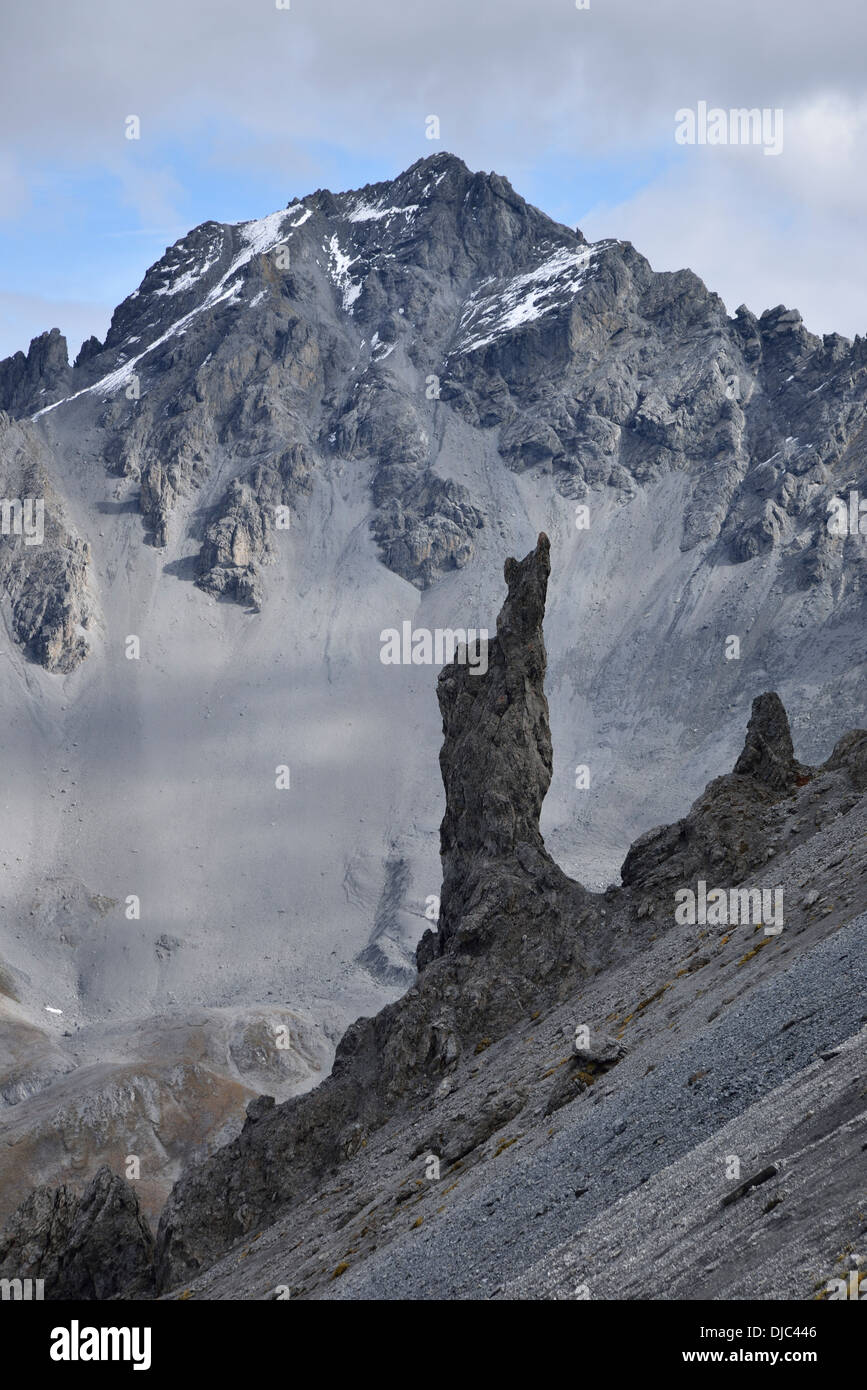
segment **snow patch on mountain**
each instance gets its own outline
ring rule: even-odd
[[[599,248],[603,243],[574,251],[564,247],[558,249],[535,268],[513,277],[500,288],[492,290],[491,286],[497,283],[494,276],[483,282],[470,298],[461,320],[460,329],[463,335],[457,351],[463,355],[486,347],[498,337],[534,320],[555,309],[566,299],[572,297],[582,288]]]
[[[333,282],[341,293],[341,300],[344,311],[351,313],[353,305],[361,293],[362,282],[354,283],[349,273],[350,267],[358,261],[359,257],[351,257],[340,248],[337,235],[333,234],[326,248],[329,258],[329,273]]]
[[[404,207],[389,207],[383,208],[377,205],[360,202],[347,217],[349,221],[355,223],[373,220],[389,219],[394,216],[401,214],[405,215],[409,221],[418,209],[419,204],[411,204]]]
[[[135,367],[147,356],[171,338],[182,335],[188,325],[196,316],[223,303],[239,303],[243,281],[238,275],[254,256],[268,253],[287,239],[283,229],[287,214],[284,209],[255,220],[235,225],[242,240],[242,248],[222,277],[197,306],[174,322],[169,328],[142,351],[90,386],[36,412],[31,418],[36,419],[79,397],[91,394],[110,395],[131,380]],[[306,208],[301,217],[289,224],[288,235],[302,225],[312,213]],[[210,266],[205,265],[194,278],[200,278]]]

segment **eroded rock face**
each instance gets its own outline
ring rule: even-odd
[[[75,669],[87,654],[88,646],[84,632],[94,612],[87,580],[91,557],[90,544],[78,534],[68,518],[63,501],[52,480],[49,460],[39,435],[32,427],[0,412],[0,502],[12,508],[0,534],[0,589],[10,598],[13,635],[30,656],[51,673],[65,674]]]
[[[79,1197],[67,1184],[55,1189],[37,1187],[6,1225],[0,1240],[0,1277],[11,1279],[43,1279],[45,1300],[98,1300],[146,1297],[152,1292],[153,1262],[153,1236],[140,1212],[133,1186],[102,1166]]]
[[[533,553],[504,567],[509,591],[489,647],[487,673],[475,675],[457,660],[442,671],[438,690],[445,728],[441,767],[448,801],[440,838],[445,882],[439,933],[426,935],[418,959],[423,968],[416,985],[396,1003],[352,1025],[339,1044],[332,1074],[315,1092],[249,1116],[241,1136],[198,1168],[191,1168],[174,1188],[161,1220],[158,1241],[159,1282],[165,1289],[196,1270],[280,1207],[302,1196],[319,1177],[352,1155],[366,1138],[413,1097],[426,1095],[449,1075],[468,1049],[487,1045],[602,962],[611,938],[592,896],[562,873],[547,853],[539,829],[539,812],[550,780],[552,752],[544,692],[545,658],[542,625],[550,564],[548,539],[542,534]]]
[[[523,884],[545,876],[549,893],[563,893],[568,912],[576,911],[575,886],[561,874],[545,849],[538,820],[552,773],[552,749],[544,684],[546,657],[542,628],[550,566],[550,543],[543,533],[535,550],[520,562],[508,560],[504,571],[509,593],[497,621],[497,635],[487,648],[487,669],[482,675],[469,664],[454,663],[442,670],[437,687],[445,737],[439,760],[448,803],[440,832],[443,875],[439,931],[424,933],[416,959],[422,969],[462,933],[462,950],[474,936],[480,942],[500,911],[505,917],[533,911],[529,902],[519,909],[514,896],[523,893]]]
[[[287,449],[271,464],[260,464],[247,475],[231,482],[207,526],[199,560],[200,572],[196,582],[206,592],[235,599],[259,610],[263,601],[261,566],[269,563],[274,556],[274,532],[281,520],[288,530],[299,499],[308,495],[310,490],[310,468],[303,446],[296,444]]]
[[[754,700],[744,748],[735,765],[734,775],[751,777],[776,791],[782,791],[797,784],[799,778],[808,776],[807,770],[795,760],[793,744],[787,714],[777,693],[769,692]]]
[[[419,473],[405,465],[394,464],[380,470],[375,479],[373,494],[377,507],[372,523],[372,531],[381,549],[384,564],[419,588],[427,588],[446,571],[467,565],[474,554],[473,536],[485,523],[481,511],[472,504],[468,489],[453,481],[438,478],[429,470]]]

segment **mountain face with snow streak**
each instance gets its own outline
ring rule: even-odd
[[[199,539],[200,583],[244,600],[261,594],[261,564],[269,556],[270,511],[278,494],[291,506],[316,470],[338,461],[374,460],[372,526],[385,564],[420,588],[470,559],[485,514],[443,459],[443,434],[455,415],[481,432],[497,429],[496,454],[512,471],[544,470],[558,495],[577,499],[602,486],[629,500],[639,487],[684,470],[691,474],[693,495],[682,516],[681,548],[714,540],[716,561],[742,562],[781,547],[792,561],[792,579],[839,576],[842,551],[818,534],[806,555],[804,522],[819,519],[841,471],[856,472],[865,393],[863,341],[809,335],[796,311],[773,309],[758,319],[742,306],[733,320],[692,273],[656,274],[629,244],[606,240],[593,246],[528,205],[499,176],[472,175],[459,160],[443,155],[419,162],[395,181],[336,196],[323,190],[261,220],[230,227],[206,222],[169,250],[115,313],[104,346],[91,338],[71,371],[59,371],[55,333],[0,366],[0,406],[62,430],[61,421],[95,419],[109,469],[140,486],[140,507],[155,544],[164,548],[178,503],[207,491],[210,515]],[[219,474],[232,474],[215,496]]]
[[[587,240],[524,202],[505,180],[438,153],[391,181],[340,195],[321,190],[253,223],[201,225],[170,249],[115,312],[105,343],[88,340],[72,367],[54,330],[0,366],[0,498],[45,497],[45,543],[0,535],[4,601],[4,910],[0,916],[0,999],[13,1037],[0,1078],[11,1124],[76,1130],[82,1088],[105,1087],[122,1146],[128,1123],[116,1066],[125,1068],[154,1170],[154,1204],[191,1148],[242,1113],[241,1100],[264,1085],[279,1097],[310,1085],[327,1067],[335,1039],[356,1014],[371,1011],[414,978],[414,946],[437,912],[442,794],[433,774],[440,738],[432,667],[382,664],[382,631],[484,628],[496,611],[503,554],[523,554],[543,529],[555,555],[546,629],[554,769],[541,823],[557,863],[592,887],[614,879],[630,841],[678,815],[735,752],[753,696],[773,686],[797,715],[797,747],[822,760],[845,729],[863,722],[865,537],[828,531],[828,504],[867,487],[864,446],[866,343],[811,334],[793,309],[734,314],[690,272],[656,273],[628,242]],[[170,1068],[189,1066],[190,1111],[166,1149],[150,1116],[183,1109]],[[40,1177],[64,1177],[71,1147],[58,1144]],[[106,1153],[84,1146],[70,1172],[93,1169]]]

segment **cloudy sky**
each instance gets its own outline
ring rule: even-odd
[[[287,0],[189,0],[2,0],[0,86],[0,357],[26,346],[33,335],[55,325],[67,334],[72,351],[92,331],[103,337],[114,308],[168,245],[205,218],[234,221],[262,215],[320,186],[338,190],[393,176],[420,156],[447,148],[473,168],[503,172],[523,196],[588,235],[628,238],[660,269],[693,267],[733,310],[743,301],[757,311],[781,302],[800,309],[812,330],[867,331],[867,287],[863,251],[867,190],[867,94],[864,89],[867,7],[850,0],[581,0],[465,0]],[[725,111],[742,107],[783,111],[783,150],[768,156],[761,144],[679,144],[674,113],[703,103]],[[126,139],[127,117],[140,118],[140,140]],[[426,139],[426,117],[439,117],[440,139]]]

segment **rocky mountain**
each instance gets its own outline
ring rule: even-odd
[[[2,801],[0,1218],[15,1209],[34,1182],[79,1184],[139,1157],[141,1210],[154,1221],[183,1168],[241,1133],[247,1101],[265,1091],[286,1103],[321,1080],[347,1027],[415,988],[417,942],[425,979],[458,941],[490,947],[482,894],[489,853],[509,863],[495,892],[564,941],[623,864],[626,889],[648,872],[642,903],[721,844],[729,874],[753,865],[724,812],[687,855],[678,829],[646,842],[650,826],[681,822],[709,780],[736,760],[753,698],[773,687],[789,710],[803,767],[823,765],[846,730],[863,722],[865,538],[828,530],[829,503],[867,489],[864,458],[865,340],[812,336],[794,309],[732,315],[692,272],[656,273],[628,242],[587,240],[526,203],[505,180],[438,153],[388,182],[337,195],[323,189],[259,220],[236,225],[206,223],[172,246],[116,311],[104,343],[89,339],[72,365],[56,329],[0,365],[0,546],[4,796]],[[398,666],[382,662],[384,632],[480,631],[499,608],[503,554],[525,554],[541,530],[549,536],[553,570],[546,615],[548,717],[528,696],[546,670],[539,651],[517,657],[522,623],[538,622],[540,576],[490,645],[489,678],[450,664],[438,692],[447,730],[444,794],[432,774],[441,737],[423,643]],[[463,748],[483,742],[500,792],[481,798],[464,783]],[[582,927],[567,971],[592,971],[611,958]],[[45,503],[43,540],[27,535],[28,499]],[[448,852],[441,872],[437,830],[446,808]]]
[[[150,1260],[133,1191],[111,1193],[117,1237],[101,1268],[107,1296],[134,1297],[153,1285],[171,1296],[216,1298],[385,1297],[633,1297],[660,1297],[811,1297],[847,1268],[846,1253],[867,1234],[856,1155],[867,1130],[863,1085],[866,892],[861,854],[867,811],[867,730],[850,732],[821,768],[797,763],[785,710],[775,693],[757,697],[735,772],[716,779],[677,827],[651,832],[629,852],[621,886],[595,895],[565,877],[546,853],[538,817],[551,766],[542,624],[550,562],[545,535],[524,561],[506,563],[507,592],[485,673],[474,675],[458,659],[439,676],[446,809],[441,830],[444,889],[441,933],[421,942],[418,981],[399,1001],[351,1026],[340,1042],[331,1076],[310,1093],[276,1105],[272,1095],[252,1101],[240,1136],[185,1173],[168,1198]],[[63,1189],[31,1195],[0,1238],[0,1275],[50,1278],[46,1297],[62,1297],[69,1250],[48,1215],[71,1201]],[[769,877],[786,897],[784,920],[729,907],[732,892],[751,881],[763,895]],[[706,881],[722,893],[726,912],[671,921],[680,890]],[[75,1248],[99,1247],[107,1201],[94,1201],[92,1184],[76,1213]],[[632,1229],[642,1232],[641,1260],[623,1239]],[[106,1172],[94,1180],[102,1194],[113,1181]]]

